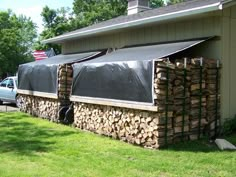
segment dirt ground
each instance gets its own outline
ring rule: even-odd
[[[3,102],[5,103],[2,105],[0,105],[0,112],[10,112],[19,111],[19,110],[16,106],[15,104],[7,103]]]

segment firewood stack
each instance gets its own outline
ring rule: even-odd
[[[164,60],[158,61],[155,62],[155,70],[154,85],[155,99],[154,97],[155,104],[158,108],[158,114],[159,119],[164,120],[157,126],[161,127],[163,127],[158,130],[161,132],[159,137],[157,138],[162,139],[163,144],[162,142],[159,146],[164,146],[173,141],[173,128],[172,123],[174,107],[173,83],[175,79],[175,67],[169,60],[165,59]]]
[[[186,58],[182,59],[177,59],[175,62],[176,67],[175,71],[175,75],[176,77],[173,84],[174,100],[174,117],[173,121],[174,131],[174,141],[177,142],[181,140],[188,140],[189,132],[189,121],[190,105],[189,107],[190,101],[190,93],[189,88],[191,84],[191,70],[189,60]]]
[[[125,108],[80,103],[76,102],[74,104],[74,114],[75,116],[74,123],[76,127],[112,137],[135,144],[150,148],[158,148],[175,142],[200,138],[206,128],[207,127],[211,130],[215,129],[215,117],[216,111],[215,106],[217,97],[219,109],[219,93],[216,92],[216,72],[215,61],[206,61],[205,63],[199,58],[195,58],[193,59],[181,59],[170,62],[165,59],[155,62],[154,85],[154,102],[157,107],[156,112],[152,112]],[[205,126],[212,121],[211,126]]]
[[[32,96],[25,95],[21,94],[19,94],[19,100],[21,100],[21,104],[19,106],[20,111],[27,113],[32,114],[32,102],[31,100]]]
[[[89,104],[79,103],[75,103],[74,107],[75,107],[74,111],[75,117],[74,123],[76,127],[87,130],[118,139],[134,144],[140,145],[149,148],[158,148],[165,145],[166,141],[171,144],[172,140],[170,137],[174,136],[173,135],[173,130],[171,130],[171,124],[168,124],[167,139],[165,142],[165,113],[164,115],[160,113],[144,111],[122,108],[116,107],[95,105]],[[174,116],[169,112],[168,116],[171,117]]]
[[[57,114],[59,106],[59,104],[57,100],[55,99],[51,99],[39,97],[34,97],[32,100],[32,115],[44,118],[54,122],[58,122],[57,118]]]
[[[154,81],[154,103],[157,108],[155,112],[132,109],[92,104],[87,104],[76,102],[74,104],[74,125],[79,128],[87,130],[122,140],[131,143],[143,146],[149,148],[159,148],[175,142],[200,138],[205,129],[212,137],[218,131],[220,115],[220,91],[219,86],[220,79],[219,64],[214,60],[210,60],[197,58],[191,59],[177,59],[171,62],[167,59],[155,61]],[[70,105],[69,97],[71,90],[73,69],[70,65],[66,65],[60,65],[58,69],[58,99],[45,98],[25,95],[20,95],[23,102],[21,109],[23,111],[29,113],[35,116],[46,118],[52,121],[59,122],[58,113],[61,107]]]
[[[153,112],[130,109],[117,107],[97,105],[88,104],[80,103],[74,103],[74,123],[76,127],[94,132],[105,135],[120,139],[127,142],[139,145],[149,148],[158,148],[172,143],[173,139],[173,128],[172,124],[173,114],[173,86],[172,84],[175,78],[174,70],[175,66],[164,59],[164,61],[155,62],[155,69],[154,88],[156,96],[155,103],[157,107],[157,112]]]
[[[23,112],[30,114],[34,116],[41,117],[47,119],[51,121],[58,122],[57,118],[57,114],[59,103],[56,99],[45,98],[32,96],[26,95],[22,95],[21,93],[20,98],[22,101],[22,103],[20,109]]]
[[[205,59],[207,60],[204,60],[207,70],[206,75],[206,79],[207,97],[206,96],[207,104],[207,114],[208,128],[208,132],[210,137],[216,136],[219,132],[220,120],[220,65],[218,60],[209,59]]]
[[[69,96],[70,96],[72,81],[72,77],[73,71],[72,66],[68,64],[63,64],[65,65],[59,65],[58,72],[58,97],[60,101],[60,107],[64,106],[68,106],[70,103]]]
[[[190,90],[191,100],[190,104],[191,108],[190,115],[190,139],[193,140],[201,137],[204,129],[207,123],[206,118],[206,85],[205,78],[206,72],[205,68],[203,64],[203,59],[201,58],[194,58],[192,59],[191,60],[191,83]]]

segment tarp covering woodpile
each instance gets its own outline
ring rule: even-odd
[[[20,66],[18,72],[18,77],[19,87],[17,91],[19,99],[18,104],[21,111],[28,113],[32,115],[48,119],[55,122],[64,122],[69,120],[72,121],[73,119],[73,115],[65,116],[67,115],[65,110],[67,110],[70,104],[69,98],[71,91],[72,79],[72,75],[73,71],[71,65],[76,62],[80,62],[92,59],[105,53],[105,51],[101,52],[89,52],[76,54],[66,55],[60,55],[43,60],[38,61],[26,64]]]
[[[189,48],[204,41],[204,40],[191,41],[140,47],[136,47],[120,49],[112,53],[105,56],[99,57],[93,60],[73,65],[73,83],[71,100],[74,102],[74,125],[79,128],[84,129],[146,147],[157,148],[182,140],[193,140],[202,137],[203,133],[208,133],[212,136],[217,135],[220,124],[220,116],[219,112],[220,98],[219,88],[220,74],[220,66],[218,60],[210,59],[205,59],[201,57],[195,58],[183,58],[183,56],[178,59],[174,54]],[[153,107],[154,109],[147,110],[146,107]],[[147,104],[151,106],[142,107]]]
[[[189,41],[146,46],[126,48],[120,49],[107,55],[92,60],[72,65],[74,69],[73,80],[72,95],[77,96],[112,99],[115,100],[129,101],[154,104],[153,91],[154,61],[171,55],[186,49],[200,43],[205,40],[195,40]]]
[[[20,90],[24,90],[42,92],[50,93],[55,94],[57,93],[58,85],[58,73],[57,75],[59,65],[74,63],[83,61],[96,56],[97,55],[101,53],[99,52],[89,52],[85,53],[66,55],[59,55],[46,59],[29,63],[25,64],[19,66],[18,73],[18,89]]]

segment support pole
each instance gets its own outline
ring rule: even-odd
[[[67,63],[66,66],[66,84],[65,82],[66,86],[65,84],[66,90],[65,94],[66,93],[65,99],[67,99],[67,84],[68,86],[67,79],[67,74],[68,70],[67,67]]]
[[[199,102],[199,117],[198,132],[198,139],[200,139],[201,131],[201,124],[202,110],[202,78],[203,70],[202,72],[203,68],[202,69],[203,62],[203,58],[200,58],[200,87]]]
[[[168,144],[167,138],[168,128],[168,108],[169,96],[168,98],[169,92],[169,60],[168,58],[167,64],[167,68],[166,73],[167,71],[166,80],[166,93],[165,108],[165,146],[169,145]]]
[[[185,106],[186,102],[186,77],[187,73],[186,68],[187,62],[187,58],[184,58],[184,84],[183,82],[184,86],[183,100],[183,104],[182,107],[183,105],[182,118],[182,135],[181,139],[183,142],[184,138],[184,134],[185,120],[185,114],[186,104]]]
[[[219,83],[218,81],[219,77],[219,60],[217,60],[216,76],[216,95],[214,96],[216,96],[215,111],[216,118],[215,119],[215,138],[217,136],[217,132],[218,130],[217,126],[218,116],[218,96],[219,90],[218,92],[219,86],[218,87]]]

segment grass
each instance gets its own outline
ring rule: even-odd
[[[116,140],[101,136],[91,133],[78,130],[71,127],[53,123],[38,118],[34,118],[22,113],[0,113],[0,177],[10,176],[23,177],[36,177],[47,176],[54,177],[66,176],[70,177],[75,176],[97,177],[122,176],[152,177],[161,176],[198,176],[236,176],[236,153],[227,151],[221,152],[213,144],[209,144],[206,140],[183,143],[171,146],[164,150],[150,150],[135,146]],[[236,135],[228,137],[232,143],[236,144]]]

